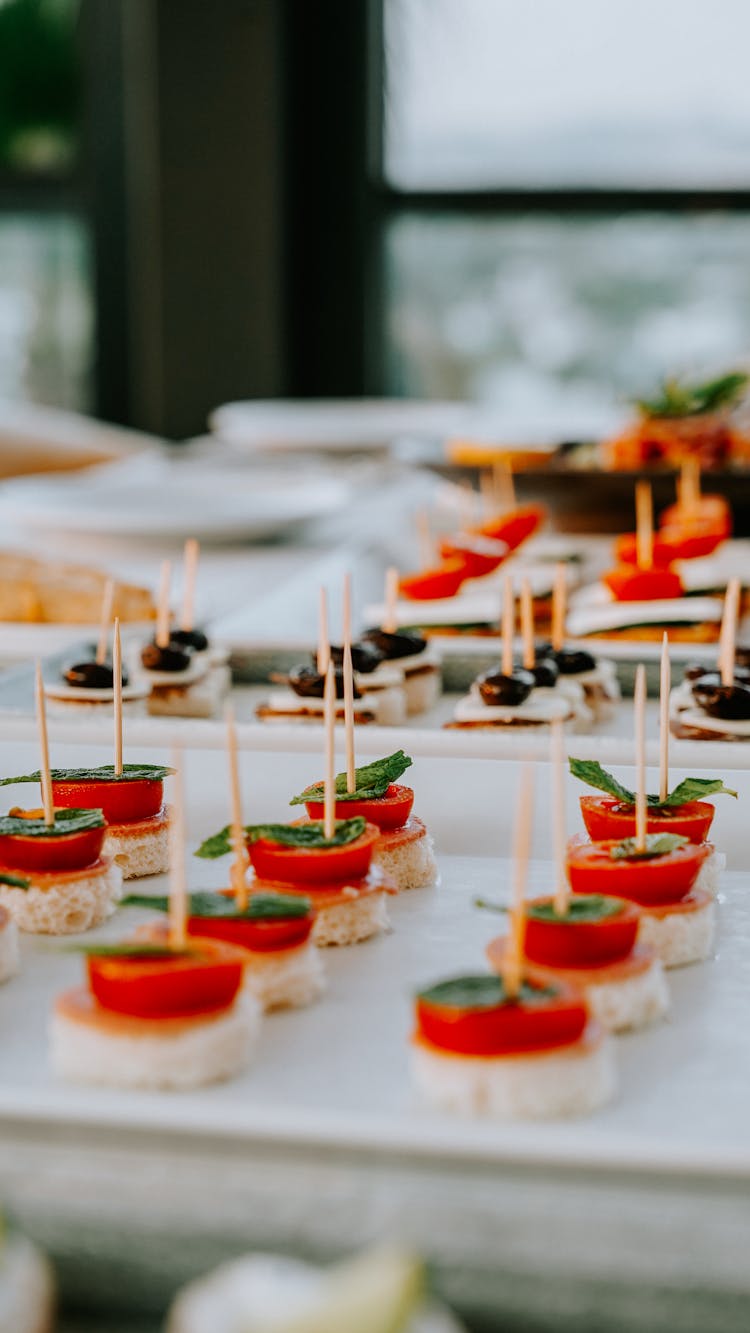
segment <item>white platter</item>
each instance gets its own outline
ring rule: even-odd
[[[414,401],[402,399],[354,399],[350,400],[272,400],[240,401],[223,405],[213,411],[209,418],[210,429],[226,444],[248,451],[312,450],[353,452],[389,447],[398,436],[406,434],[421,438],[433,438],[461,428],[475,414],[470,406],[456,402]]]

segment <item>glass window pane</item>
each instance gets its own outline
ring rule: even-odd
[[[498,406],[506,417],[561,427],[561,420],[606,416],[618,401],[651,388],[665,372],[725,369],[750,351],[750,218],[745,214],[689,216],[641,213],[610,217],[517,216],[501,218],[426,217],[406,213],[390,224],[386,239],[388,391],[417,396],[462,398]]]
[[[64,173],[72,166],[78,150],[80,89],[80,74],[76,35],[80,0],[0,0],[0,167],[20,173]]]
[[[747,53],[750,48],[750,4],[743,0],[510,0],[385,0],[386,78],[385,157],[387,178],[401,188],[557,187],[730,188],[750,186],[750,80],[747,75]]]
[[[0,398],[29,401],[81,410],[91,409],[90,375],[92,360],[92,280],[87,228],[77,217],[49,214],[32,215],[0,213]]]

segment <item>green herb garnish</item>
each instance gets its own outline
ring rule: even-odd
[[[4,872],[0,872],[0,884],[11,887],[15,887],[26,890],[30,887],[31,881],[25,878]]]
[[[114,765],[110,764],[94,768],[66,769],[51,769],[51,778],[53,782],[123,782],[139,780],[160,781],[173,773],[173,769],[162,765],[140,764],[124,764],[122,775],[115,774]],[[29,774],[0,779],[0,786],[4,786],[24,783],[41,782],[41,775],[38,770]]]
[[[367,800],[376,799],[383,796],[390,785],[398,780],[412,763],[412,759],[400,750],[384,758],[355,769],[355,790],[351,793],[347,793],[347,776],[345,772],[337,775],[334,782],[337,801]],[[323,782],[310,787],[291,800],[290,805],[299,805],[311,801],[323,801],[325,793]]]
[[[335,821],[334,836],[330,839],[325,838],[323,821],[313,821],[299,825],[279,824],[245,825],[244,832],[248,842],[265,840],[284,846],[303,848],[329,848],[347,845],[357,839],[365,830],[366,820],[359,816],[351,819]],[[205,839],[194,855],[207,859],[215,859],[232,851],[231,830],[228,826],[219,832]]]
[[[43,817],[27,818],[10,814],[0,817],[0,836],[53,837],[104,827],[105,823],[102,811],[98,809],[83,810],[62,808],[54,810],[54,824],[47,826]]]
[[[668,794],[666,800],[662,802],[657,794],[648,794],[647,803],[650,808],[664,809],[676,807],[692,801],[704,799],[710,795],[727,794],[736,798],[737,792],[727,788],[721,779],[686,778]],[[602,791],[628,806],[635,806],[636,800],[635,793],[625,787],[596,761],[591,761],[569,758],[570,772],[586,784]]]
[[[80,954],[88,957],[145,959],[156,960],[188,957],[201,954],[200,947],[187,947],[180,949],[173,949],[167,944],[155,944],[132,942],[122,942],[110,944],[72,944],[61,946],[62,951]]]
[[[269,893],[257,894],[250,897],[246,909],[239,913],[234,896],[208,892],[197,892],[189,894],[188,907],[189,915],[197,917],[254,920],[269,920],[306,917],[311,909],[311,901],[307,897]],[[121,900],[121,907],[133,906],[148,908],[165,913],[169,911],[169,897],[132,894]]]
[[[704,414],[735,403],[742,394],[748,383],[749,375],[743,372],[731,372],[723,376],[703,383],[690,383],[673,378],[664,379],[659,395],[652,399],[636,399],[635,404],[646,418],[676,418]]]
[[[525,1004],[532,1004],[552,998],[558,993],[557,988],[551,985],[545,987],[529,985],[527,981],[522,981],[518,996],[510,998],[506,993],[502,977],[494,974],[482,974],[451,978],[417,993],[417,999],[433,1004],[453,1008],[483,1010],[517,1000]]]
[[[553,899],[539,903],[529,902],[526,906],[526,914],[528,918],[540,921],[570,924],[596,921],[618,915],[626,905],[623,900],[613,897],[596,894],[587,894],[578,896],[569,896],[567,909],[565,915],[557,914]],[[474,907],[502,914],[511,912],[511,907],[494,901],[478,898],[474,900]]]
[[[649,860],[669,853],[688,843],[689,839],[683,835],[666,833],[659,834],[646,834],[644,850],[638,850],[636,838],[632,837],[620,840],[609,852],[610,858],[616,860]]]

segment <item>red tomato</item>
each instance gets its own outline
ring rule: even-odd
[[[111,824],[135,822],[158,814],[163,805],[163,782],[159,780],[146,780],[139,779],[108,782],[93,781],[53,781],[53,792],[55,804],[63,808],[101,809],[107,822]]]
[[[531,504],[521,507],[502,517],[483,524],[476,530],[479,534],[505,543],[512,552],[536,531],[545,520],[547,511],[544,506]]]
[[[435,600],[454,596],[468,576],[464,559],[452,559],[444,562],[441,566],[421,571],[400,579],[399,588],[403,596],[411,600]]]
[[[463,564],[468,578],[483,577],[498,568],[509,553],[507,543],[494,543],[493,539],[467,536],[463,541],[459,538],[442,541],[439,548],[441,557],[444,561],[460,560]],[[496,551],[482,550],[483,540],[489,546],[497,546]]]
[[[584,795],[579,798],[584,824],[592,841],[618,840],[635,835],[635,807],[608,796]],[[678,806],[655,809],[647,806],[647,833],[675,833],[689,838],[691,843],[702,844],[707,838],[715,812],[714,804],[704,801],[692,801]]]
[[[694,505],[688,511],[677,503],[667,507],[660,515],[659,524],[662,529],[673,525],[685,530],[709,526],[724,536],[730,535],[732,528],[731,509],[726,499],[719,495],[704,494],[699,497]]]
[[[618,914],[604,917],[596,921],[572,922],[564,917],[553,921],[537,919],[527,912],[524,941],[524,953],[532,963],[550,967],[568,968],[605,966],[628,956],[634,948],[641,914],[631,903],[622,900]],[[552,903],[553,899],[549,897],[529,900],[528,905]]]
[[[310,935],[315,921],[315,912],[311,910],[304,916],[292,916],[285,918],[234,918],[189,916],[187,929],[190,935],[224,940],[233,945],[257,952],[271,952],[299,946],[306,942]],[[223,890],[224,896],[233,897],[233,890]]]
[[[314,848],[288,846],[261,839],[248,844],[249,856],[256,874],[261,878],[296,884],[341,882],[362,879],[368,872],[379,830],[375,825],[367,823],[364,832],[352,842],[341,846]]]
[[[337,801],[335,807],[335,818],[340,819],[353,818],[361,816],[381,830],[390,830],[402,827],[409,818],[414,800],[414,791],[409,787],[396,784],[391,784],[383,796],[375,799],[351,801]],[[324,816],[324,803],[316,801],[305,802],[307,813],[311,820],[322,820]]]
[[[52,836],[32,837],[21,835],[9,835],[0,837],[0,865],[6,868],[32,871],[62,871],[82,869],[91,865],[99,859],[107,828],[103,827]]]
[[[725,533],[709,525],[705,527],[687,528],[676,524],[662,528],[657,541],[673,551],[672,560],[679,560],[699,558],[712,554],[725,538]]]
[[[246,957],[242,950],[220,941],[201,940],[194,953],[161,958],[88,956],[89,986],[98,1003],[106,1009],[141,1018],[158,1018],[199,1015],[226,1008],[233,1002],[240,988]],[[136,954],[140,944],[134,940],[133,945]]]
[[[576,1042],[584,1032],[589,1017],[585,1001],[576,990],[564,983],[554,982],[555,996],[533,1003],[508,1002],[492,1008],[466,1009],[435,1004],[423,999],[416,1001],[417,1033],[439,1048],[463,1054],[493,1056],[518,1054],[530,1051],[550,1049]],[[536,980],[536,987],[543,988],[550,985],[549,981]],[[524,980],[534,986],[534,978],[527,973]]]
[[[623,566],[605,573],[602,580],[618,601],[635,601],[668,600],[681,597],[683,593],[683,585],[678,575],[673,570],[655,567],[647,570]]]
[[[706,845],[685,844],[670,852],[646,859],[613,859],[609,853],[617,844],[616,840],[593,842],[575,836],[568,844],[567,871],[571,887],[575,893],[605,893],[630,900],[644,906],[677,902],[688,895],[709,852]]]

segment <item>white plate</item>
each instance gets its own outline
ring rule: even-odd
[[[206,543],[257,540],[277,535],[302,522],[318,518],[342,507],[349,494],[349,488],[338,480],[306,478],[304,487],[258,477],[249,472],[189,467],[172,469],[141,480],[109,477],[100,470],[96,476],[82,478],[24,479],[7,483],[0,494],[0,515],[27,529],[76,535],[138,540],[177,541],[192,536]]]
[[[415,401],[400,399],[347,400],[266,400],[230,403],[217,408],[209,418],[210,429],[225,443],[247,450],[295,450],[299,449],[355,451],[388,448],[398,436],[408,434],[414,437],[431,438],[460,429],[473,416],[473,409],[464,403]]]

